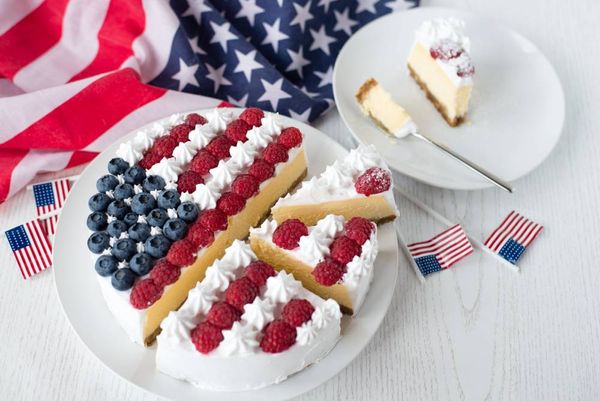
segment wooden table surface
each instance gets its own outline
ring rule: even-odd
[[[422,286],[402,257],[399,282],[386,319],[368,347],[338,376],[298,400],[600,400],[600,252],[597,244],[600,239],[600,114],[596,108],[600,106],[600,2],[592,0],[573,2],[561,0],[514,0],[458,1],[425,1],[423,5],[448,5],[490,16],[525,35],[538,45],[555,66],[566,93],[566,125],[557,149],[537,170],[517,182],[518,192],[510,196],[495,189],[473,192],[452,191],[429,187],[404,177],[397,177],[403,188],[454,221],[460,221],[472,235],[480,238],[513,208],[546,225],[543,233],[521,260],[522,274],[515,274],[479,251],[454,270],[435,275]],[[121,379],[98,362],[76,337],[61,310],[50,271],[24,283],[10,257],[7,241],[0,241],[0,364],[0,400],[158,400]],[[408,239],[423,239],[441,228],[439,224],[404,200],[399,200],[403,230]],[[31,193],[22,192],[0,206],[0,228],[9,228],[33,216]],[[353,144],[335,109],[314,124],[348,148]]]

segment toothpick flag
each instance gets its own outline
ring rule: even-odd
[[[35,184],[32,187],[35,200],[37,215],[40,216],[44,216],[57,210],[61,209],[65,201],[70,190],[70,183],[68,179],[65,178],[47,182]]]
[[[5,233],[24,280],[46,269],[51,266],[51,257],[52,249],[51,244],[41,226],[39,220],[35,219],[4,232]]]
[[[525,251],[530,244],[535,240],[543,228],[543,226],[525,217],[512,210],[508,215],[496,229],[492,233],[485,242],[485,245],[493,252],[497,254],[509,262],[515,264]]]

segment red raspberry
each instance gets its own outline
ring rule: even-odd
[[[191,333],[191,339],[197,350],[198,351],[204,354],[207,354],[218,346],[224,337],[223,337],[221,329],[215,326],[208,322],[203,322],[196,327]]]
[[[252,126],[257,127],[261,126],[261,119],[265,116],[262,110],[258,108],[248,108],[240,114],[239,119],[244,120],[248,125]]]
[[[300,145],[303,140],[302,134],[298,128],[294,127],[290,127],[282,130],[282,131],[278,139],[277,143],[283,146],[287,149],[290,149]]]
[[[232,192],[233,192],[241,196],[242,198],[247,199],[251,198],[258,190],[259,186],[259,181],[253,176],[248,174],[244,174],[239,176],[233,181],[232,186]]]
[[[285,221],[275,229],[272,238],[273,243],[282,248],[290,250],[298,247],[299,241],[302,236],[308,235],[308,230],[305,224],[297,219],[290,219]]]
[[[161,156],[150,151],[144,155],[144,156],[138,163],[139,166],[147,170],[160,161],[162,158]]]
[[[193,128],[188,125],[184,123],[178,125],[171,128],[170,133],[169,135],[179,143],[182,142],[187,142],[189,139],[189,134],[192,129]]]
[[[240,212],[244,208],[245,204],[245,199],[239,195],[233,192],[227,192],[222,194],[220,198],[217,202],[217,208],[224,212],[228,216],[232,216]]]
[[[219,135],[212,140],[207,145],[205,149],[220,160],[226,158],[230,156],[230,148],[233,144],[227,137],[223,135]]]
[[[214,236],[213,231],[205,227],[198,221],[192,225],[189,229],[186,238],[199,248],[208,247],[214,240]]]
[[[225,301],[242,312],[245,304],[253,302],[258,294],[258,288],[248,277],[242,277],[231,282],[225,293]]]
[[[196,113],[192,113],[188,115],[187,115],[185,119],[185,123],[193,129],[197,125],[203,125],[207,123],[207,120],[202,116]]]
[[[178,178],[177,185],[177,189],[179,193],[187,192],[192,193],[196,190],[196,185],[204,183],[204,181],[201,174],[191,170],[187,170],[180,174]]]
[[[230,329],[234,322],[238,321],[241,317],[241,313],[237,309],[230,305],[224,302],[218,302],[213,304],[206,317],[207,321],[217,327],[223,329]]]
[[[255,284],[259,288],[265,285],[268,278],[276,275],[274,268],[268,264],[264,262],[258,260],[251,263],[246,267],[244,275],[246,277]]]
[[[268,162],[273,165],[282,162],[286,162],[288,159],[288,153],[287,149],[283,146],[276,143],[270,143],[263,152],[262,158]]]
[[[272,177],[274,173],[274,166],[262,159],[256,159],[249,169],[248,173],[256,178],[260,183]]]
[[[308,300],[302,299],[293,299],[286,304],[283,309],[281,316],[281,318],[289,324],[294,327],[298,327],[311,319],[312,314],[315,310],[312,304]]]
[[[198,220],[200,224],[214,232],[226,229],[228,224],[227,220],[227,216],[219,209],[210,209],[203,212]]]
[[[473,76],[475,72],[475,69],[470,60],[471,59],[467,59],[467,60],[457,65],[457,75],[460,77],[464,77]]]
[[[260,343],[260,346],[263,351],[269,353],[278,353],[286,350],[294,344],[296,340],[296,329],[283,320],[275,320],[266,327],[264,331],[264,335]]]
[[[221,101],[217,106],[217,108],[227,108],[236,107],[236,106],[229,102],[225,101]]]
[[[341,279],[345,272],[345,266],[340,265],[338,262],[330,258],[327,258],[320,262],[319,262],[315,268],[312,272],[312,274],[317,282],[323,285],[327,286],[331,286],[337,283]]]
[[[180,267],[191,265],[195,260],[195,252],[197,248],[192,242],[186,239],[182,239],[177,241],[172,244],[168,252],[166,257],[169,262],[177,266],[182,266]]]
[[[447,40],[434,44],[430,49],[430,54],[432,58],[447,61],[459,57],[464,51],[462,47],[459,43],[452,41]]]
[[[143,279],[136,282],[131,291],[130,296],[130,302],[133,307],[137,309],[145,309],[149,307],[161,297],[163,291],[162,287],[154,283],[153,279]]]
[[[174,149],[179,143],[173,138],[169,136],[165,136],[157,139],[154,143],[150,151],[151,152],[161,157],[161,159],[165,157],[169,158],[172,154]]]
[[[236,143],[239,141],[244,142],[247,140],[246,133],[251,127],[246,121],[239,119],[231,122],[227,127],[224,133],[231,142]]]
[[[345,228],[345,235],[356,242],[360,245],[363,245],[369,238],[375,226],[367,219],[360,217],[354,217],[346,223]]]
[[[175,282],[179,278],[181,271],[179,267],[172,264],[166,259],[160,259],[154,266],[149,275],[149,276],[154,282],[157,286],[164,287]]]
[[[389,171],[383,169],[378,167],[372,167],[367,170],[361,175],[357,179],[355,183],[355,188],[358,193],[363,194],[367,196],[387,191],[391,185],[391,177]]]
[[[336,238],[333,242],[330,247],[331,257],[338,262],[343,265],[345,265],[350,262],[353,258],[361,253],[361,246],[355,241],[351,239],[344,235],[343,235]]]
[[[197,153],[191,161],[189,169],[198,173],[204,175],[208,173],[211,168],[217,167],[219,159],[207,151],[206,150],[202,150]]]

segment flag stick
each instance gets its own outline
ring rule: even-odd
[[[49,180],[38,182],[27,185],[27,190],[31,190],[32,189],[34,185],[44,184],[45,183],[50,183],[59,180],[66,179],[70,181],[75,181],[81,176],[79,175],[72,175],[74,176],[62,177],[61,177]]]

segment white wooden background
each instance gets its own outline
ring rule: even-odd
[[[404,260],[400,268],[400,280],[387,317],[371,343],[349,367],[324,385],[298,399],[309,400],[600,400],[600,211],[600,33],[600,1],[533,0],[429,1],[424,5],[451,5],[492,17],[524,34],[540,47],[557,69],[566,93],[567,107],[566,129],[556,150],[539,169],[517,182],[518,192],[511,196],[496,190],[457,192],[429,187],[406,178],[398,179],[407,190],[450,218],[461,222],[477,237],[490,230],[510,209],[516,209],[544,224],[547,228],[520,262],[523,272],[516,275],[479,252],[453,271],[438,274],[421,286]],[[6,241],[0,243],[0,400],[114,400],[133,401],[158,399],[120,379],[96,360],[77,339],[61,311],[50,272],[23,283],[10,257]],[[409,239],[423,239],[441,227],[405,202],[401,203],[404,232]],[[32,216],[31,195],[23,192],[0,206],[0,228],[11,227]],[[352,143],[336,111],[331,112],[315,125],[347,147]]]

